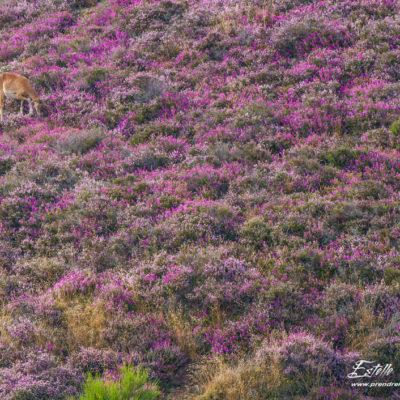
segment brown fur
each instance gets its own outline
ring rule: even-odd
[[[23,113],[23,102],[28,101],[30,109],[29,114],[31,116],[33,112],[32,103],[33,100],[34,107],[38,115],[40,116],[39,107],[40,98],[30,84],[27,78],[23,76],[13,73],[2,73],[0,76],[0,120],[3,121],[3,117],[4,103],[5,97],[10,98],[17,99],[21,101],[20,108],[20,115],[24,114]]]

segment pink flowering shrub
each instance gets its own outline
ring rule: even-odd
[[[351,388],[346,377],[355,356],[379,358],[398,367],[400,224],[399,200],[400,72],[400,5],[394,0],[253,0],[72,0],[12,0],[0,3],[0,72],[10,71],[26,75],[41,98],[41,116],[29,115],[27,103],[19,117],[19,102],[6,98],[4,121],[0,123],[0,398],[47,400],[79,395],[85,373],[113,374],[124,361],[145,369],[160,382],[164,397],[259,400],[267,398],[355,399],[400,397],[398,388]],[[188,378],[205,361],[219,364],[193,383]]]
[[[185,356],[179,348],[172,343],[171,336],[164,322],[156,316],[147,316],[140,314],[136,315],[132,313],[126,315],[119,313],[109,320],[102,334],[103,339],[106,344],[116,351],[125,353],[128,361],[145,366],[152,371],[151,375],[162,379],[165,384],[173,384],[176,379],[176,374],[185,362]]]
[[[68,358],[67,364],[69,365],[71,369],[84,373],[90,372],[93,374],[101,374],[109,370],[115,369],[117,365],[121,363],[121,355],[118,353],[111,350],[104,350],[93,348],[82,348],[77,351],[71,354]]]
[[[197,302],[205,307],[209,307],[214,304],[218,304],[222,307],[234,312],[235,308],[247,303],[251,303],[257,296],[258,291],[262,283],[262,278],[258,271],[250,267],[243,261],[233,258],[229,258],[216,263],[211,263],[204,266],[202,271],[198,274],[194,289],[192,293],[188,295],[188,298]]]
[[[65,366],[61,366],[57,365],[57,360],[51,355],[39,351],[31,354],[27,354],[27,357],[14,363],[12,367],[6,368],[2,368],[0,374],[0,393],[2,397],[7,400],[18,399],[41,399],[52,398],[61,400],[67,396],[76,394],[78,388],[82,381],[82,376],[77,372]]]
[[[317,339],[312,335],[301,333],[289,335],[280,345],[270,344],[260,348],[256,356],[259,363],[268,363],[275,353],[278,357],[282,373],[287,378],[279,389],[281,395],[290,396],[309,393],[311,388],[315,385],[320,385],[322,393],[325,391],[324,387],[328,387],[341,382],[344,378],[349,364],[356,360],[358,355],[355,353],[341,354],[336,352],[326,343]]]

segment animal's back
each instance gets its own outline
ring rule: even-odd
[[[28,96],[35,100],[39,98],[36,92],[32,87],[29,82],[27,78],[21,75],[7,72],[2,74],[3,78],[2,91],[10,93],[17,93],[23,96]]]
[[[24,77],[20,75],[13,73],[8,73],[8,72],[3,74],[3,88],[6,90],[13,91],[17,91],[17,89],[26,88],[27,84],[29,85],[28,80]]]

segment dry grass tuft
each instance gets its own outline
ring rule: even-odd
[[[185,320],[183,312],[180,310],[172,310],[167,313],[167,324],[172,335],[180,349],[181,349],[189,359],[194,360],[198,357],[198,347],[192,326],[190,325],[189,321]]]
[[[66,321],[66,342],[69,349],[73,350],[77,349],[81,346],[102,348],[101,333],[105,326],[106,318],[103,307],[100,305],[86,304],[77,302],[77,303],[68,307],[64,313]]]
[[[274,395],[282,384],[282,376],[278,356],[274,355],[268,364],[257,363],[251,360],[244,359],[240,361],[235,365],[231,365],[218,358],[206,361],[197,368],[195,373],[197,379],[200,383],[202,390],[202,395],[198,396],[195,400],[261,400],[274,398]]]

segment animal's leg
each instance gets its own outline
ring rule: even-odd
[[[28,100],[28,98],[23,95],[19,93],[16,93],[18,94],[14,97],[17,99],[21,101],[20,112],[21,117],[23,113],[23,102]]]
[[[32,103],[31,99],[28,100],[29,106],[29,111],[28,115],[31,116],[33,114],[33,110]]]
[[[20,116],[24,115],[23,114],[23,106],[24,100],[21,100],[20,105]]]
[[[34,107],[38,116],[41,116],[41,114],[39,110],[39,103],[38,101],[34,101]]]
[[[4,99],[2,94],[0,92],[0,120],[3,121],[3,115],[4,103]]]

